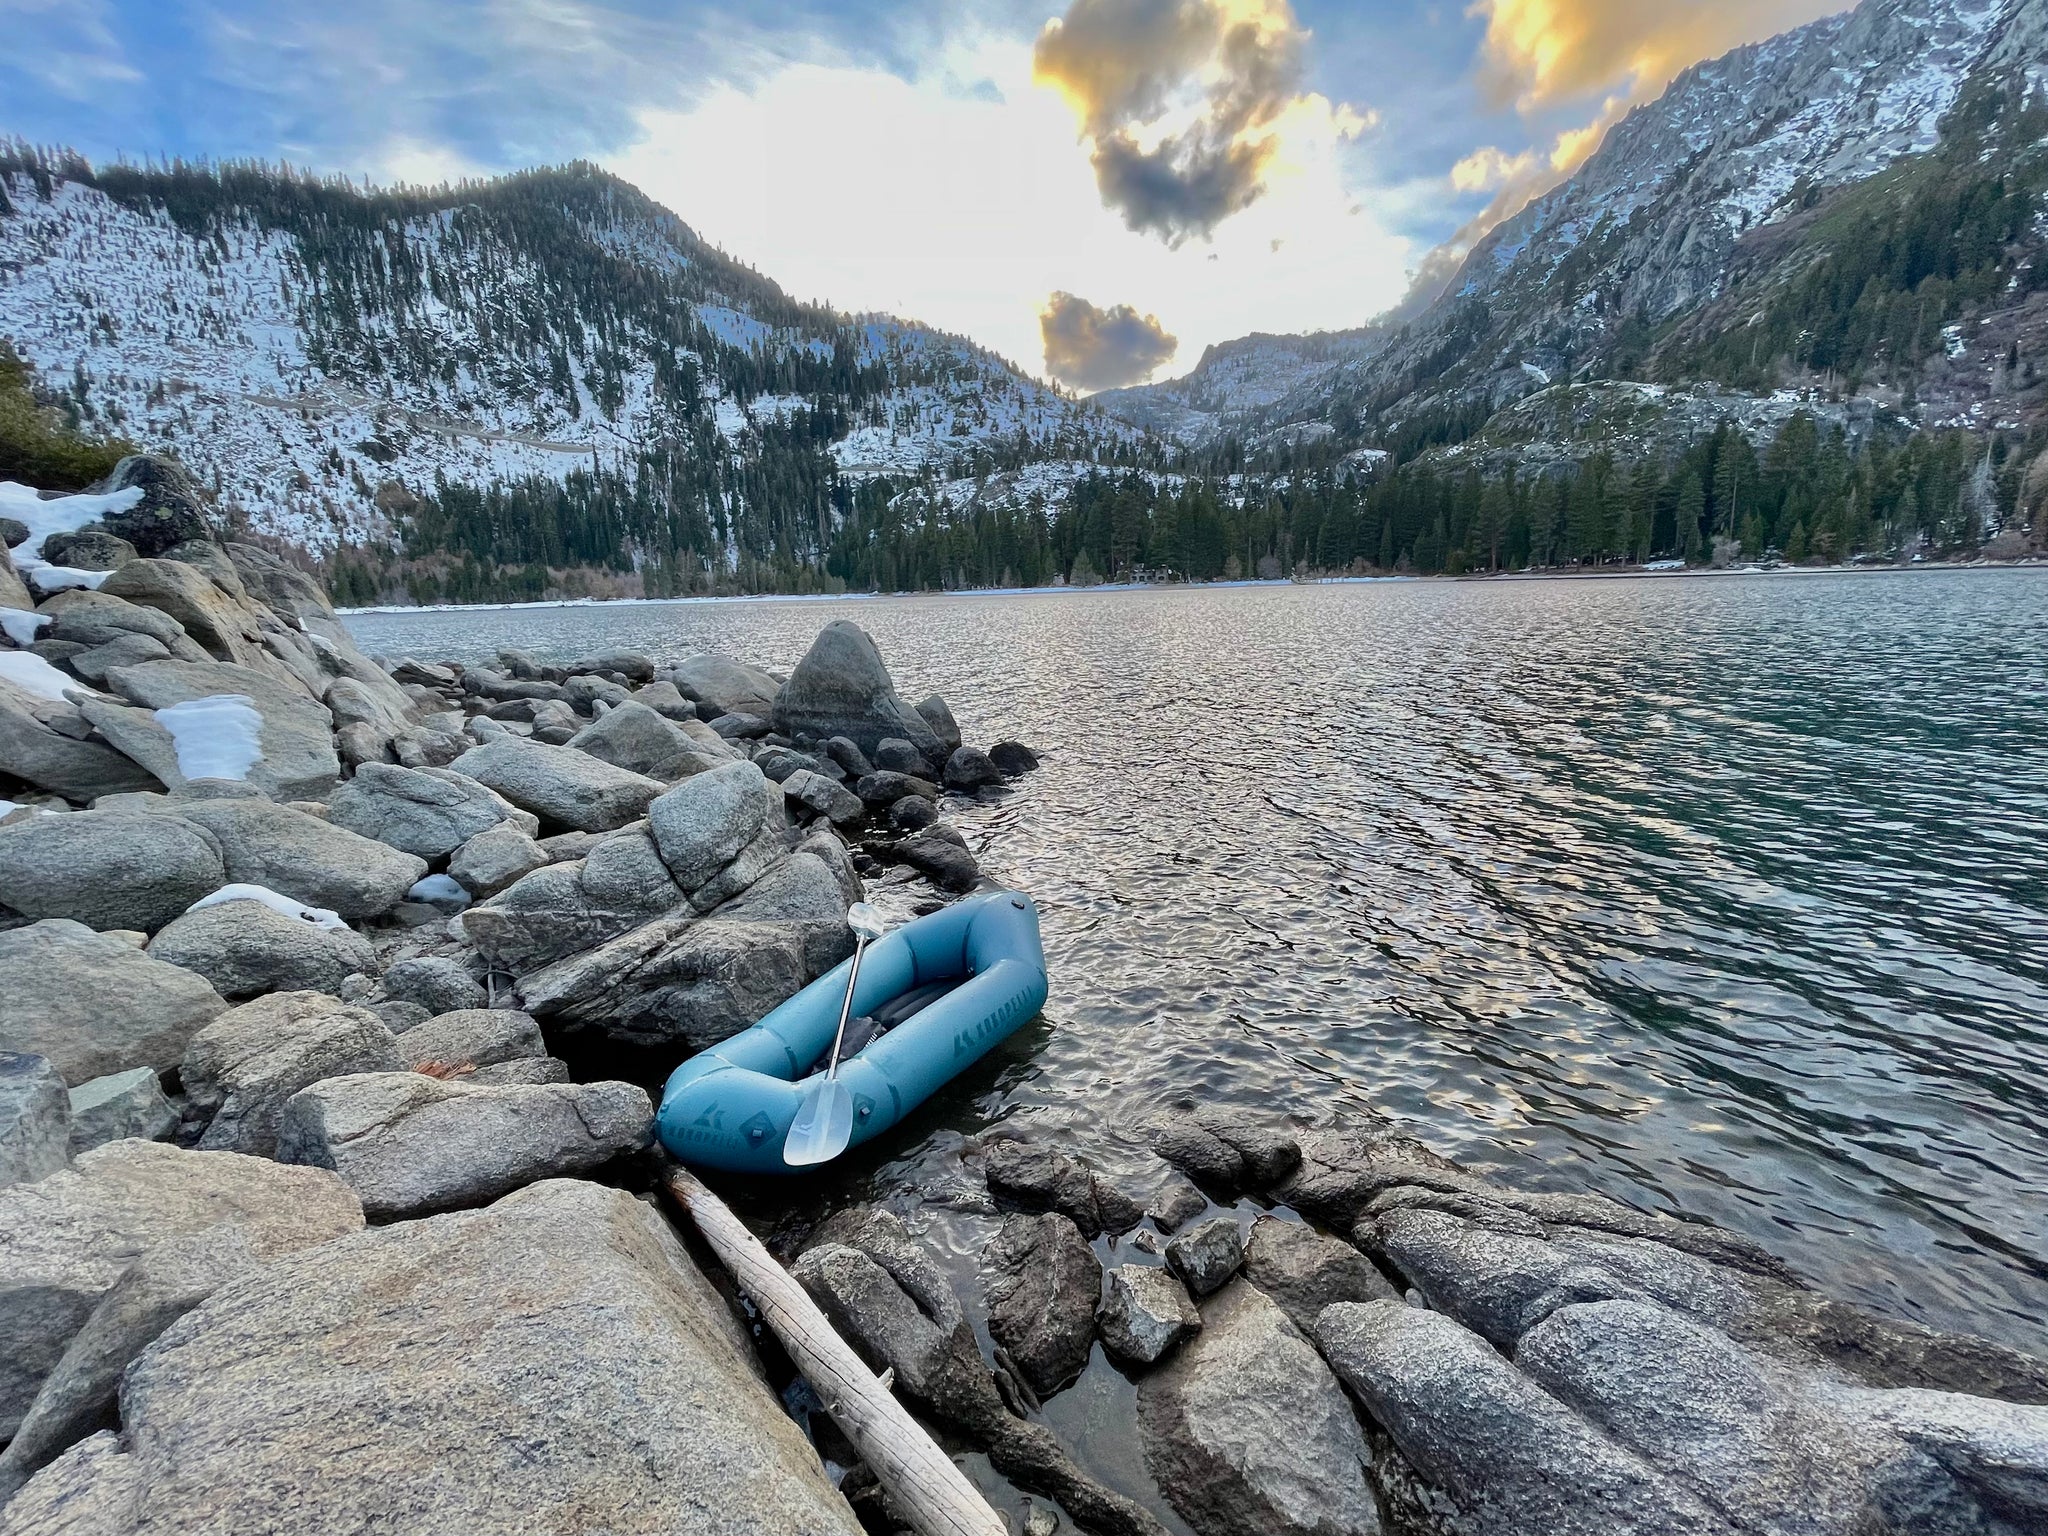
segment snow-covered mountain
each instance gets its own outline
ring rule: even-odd
[[[2048,69],[2048,0],[1866,0],[1858,8],[1695,66],[1611,131],[1600,150],[1574,176],[1487,234],[1440,297],[1407,324],[1358,334],[1377,339],[1348,358],[1289,351],[1318,339],[1253,337],[1213,352],[1302,358],[1300,377],[1276,396],[1271,373],[1220,370],[1198,386],[1187,380],[1104,396],[1108,410],[1188,436],[1231,433],[1249,442],[1319,422],[1340,438],[1370,443],[1457,435],[1553,380],[1592,376],[1680,383],[1702,377],[1764,391],[1779,383],[1890,388],[1893,397],[1949,393],[1925,419],[1994,420],[2000,413],[1991,363],[1966,379],[1944,365],[1914,379],[1923,352],[1959,356],[1954,345],[1926,347],[1939,327],[1886,355],[1872,346],[1823,370],[1798,340],[1760,331],[1747,349],[1711,345],[1758,321],[1773,300],[1868,229],[1828,216],[1896,171],[1941,157],[1964,128],[1974,136],[1949,170],[2021,183],[2031,195],[2040,134],[2026,123]],[[1997,305],[1966,294],[1943,319],[1973,336]],[[2023,269],[2042,230],[2016,238],[2012,266]]]
[[[792,301],[768,279],[722,254],[633,188],[585,165],[430,192],[377,192],[270,171],[100,168],[19,151],[0,161],[0,328],[63,406],[93,426],[178,455],[256,527],[314,551],[397,540],[402,513],[441,488],[543,487],[595,476],[633,507],[616,549],[566,551],[580,559],[813,560],[863,485],[921,478],[943,482],[1049,460],[1085,464],[1142,447],[1142,432],[1035,382],[975,344],[891,317],[852,317]]]

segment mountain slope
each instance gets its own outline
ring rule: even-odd
[[[663,589],[741,579],[789,581],[818,562],[860,494],[922,477],[944,480],[1053,459],[1087,464],[1144,450],[1143,433],[1031,381],[974,344],[888,317],[850,317],[794,301],[627,185],[584,165],[429,192],[375,192],[262,168],[103,170],[18,149],[0,158],[0,325],[66,411],[146,446],[172,448],[256,528],[321,553],[345,544],[499,565],[585,566],[662,575]]]
[[[1888,350],[1868,342],[1825,362],[1799,343],[1807,314],[1787,315],[1789,332],[1749,332],[1772,293],[1862,240],[1918,237],[1954,243],[1953,233],[1827,220],[1828,210],[1901,166],[1923,166],[1923,178],[1988,182],[2016,216],[1993,231],[1997,259],[1976,264],[2003,284],[2029,266],[2042,232],[2031,220],[2040,152],[2028,105],[2048,61],[2048,0],[1867,0],[1857,9],[1694,67],[1614,129],[1581,171],[1482,239],[1442,296],[1370,352],[1312,373],[1276,400],[1244,395],[1210,404],[1215,427],[1251,439],[1322,422],[1340,445],[1366,441],[1408,451],[1471,434],[1498,409],[1566,377],[1615,377],[1673,384],[1703,379],[1755,390],[1793,384],[1825,391],[1869,389],[1889,404],[1916,401],[1922,365],[1956,349],[1940,332],[1959,321],[1974,330],[1995,293],[1939,293],[1944,312]],[[1992,420],[1990,377],[1961,383],[1928,419]],[[1884,280],[1918,301],[1923,280],[1972,257],[1952,251],[1898,262]],[[1162,397],[1141,389],[1108,399],[1108,409],[1149,420]]]

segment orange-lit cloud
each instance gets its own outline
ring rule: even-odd
[[[1040,321],[1046,372],[1067,385],[1089,391],[1135,384],[1148,378],[1173,357],[1179,344],[1154,315],[1142,314],[1126,303],[1106,310],[1070,293],[1054,292],[1041,312]]]

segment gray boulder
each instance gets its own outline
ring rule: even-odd
[[[72,1152],[74,1156],[111,1141],[126,1139],[169,1140],[181,1121],[178,1108],[165,1094],[157,1070],[141,1066],[130,1071],[95,1078],[69,1090]]]
[[[1307,1338],[1259,1290],[1239,1282],[1203,1307],[1203,1326],[1169,1363],[1143,1378],[1138,1387],[1138,1425],[1146,1463],[1169,1502],[1199,1536],[1335,1536],[1339,1533],[1375,1536],[1382,1528],[1368,1475],[1371,1459],[1358,1418],[1341,1388]],[[1570,1529],[1532,1525],[1528,1530]]]
[[[978,862],[952,829],[940,822],[902,839],[894,845],[894,854],[942,890],[958,894],[973,890],[982,878]]]
[[[457,1069],[489,1067],[510,1061],[546,1057],[546,1046],[534,1018],[520,1010],[475,1008],[444,1013],[398,1036],[397,1046],[405,1065],[419,1071],[433,1065]]]
[[[144,634],[128,634],[106,644],[94,647],[71,658],[70,666],[78,675],[95,684],[104,683],[107,672],[116,667],[139,665],[149,661],[169,659],[171,653],[160,641]]]
[[[875,771],[875,766],[857,744],[848,738],[839,736],[831,738],[824,743],[823,750],[850,780],[857,780]]]
[[[1177,1278],[1167,1269],[1152,1266],[1124,1265],[1108,1270],[1106,1291],[1097,1313],[1097,1321],[1105,1347],[1121,1360],[1144,1367],[1155,1364],[1187,1337],[1201,1329],[1202,1315]]]
[[[397,961],[386,970],[383,977],[386,993],[394,1000],[416,1003],[425,1009],[428,1017],[487,1006],[486,992],[459,961],[445,956],[428,956]]]
[[[617,767],[575,749],[507,738],[494,739],[463,754],[451,767],[478,781],[549,826],[584,831],[609,831],[639,818],[665,787],[661,782]]]
[[[947,702],[940,694],[933,693],[913,706],[942,746],[950,750],[959,748],[962,742],[961,731]]]
[[[1191,1181],[1176,1173],[1168,1177],[1147,1203],[1144,1215],[1156,1224],[1162,1232],[1172,1233],[1208,1209],[1209,1200]]]
[[[890,736],[879,742],[874,749],[873,760],[876,772],[914,777],[923,781],[936,777],[937,766],[944,761],[943,757],[931,758],[907,740]]]
[[[694,700],[711,705],[717,714],[750,714],[766,718],[771,714],[783,684],[760,669],[708,652],[690,656],[671,669],[668,679],[680,690]]]
[[[199,1142],[200,1148],[273,1156],[277,1151],[279,1119],[287,1101],[306,1086],[344,1074],[401,1070],[406,1065],[387,1026],[374,1014],[316,992],[300,991],[266,996],[228,1012],[194,1037],[184,1056],[182,1079],[192,1110],[210,1119]]]
[[[663,862],[685,892],[694,892],[703,887],[760,837],[767,825],[771,802],[779,802],[780,794],[751,762],[734,762],[694,776],[663,794],[648,807],[649,828]]]
[[[850,621],[838,620],[825,627],[777,695],[772,718],[774,728],[787,737],[809,736],[822,740],[843,735],[871,754],[886,737],[906,740],[930,762],[943,762],[947,751],[929,725],[897,692],[872,638]]]
[[[99,1536],[173,1536],[200,1510],[214,1531],[277,1530],[282,1509],[295,1536],[377,1531],[522,1536],[541,1530],[721,1536],[862,1536],[811,1447],[755,1371],[746,1337],[657,1213],[623,1192],[561,1180],[520,1192],[485,1210],[372,1230],[248,1274],[169,1328],[131,1367],[121,1390],[122,1441],[89,1441],[45,1471],[19,1496],[40,1513],[66,1495],[97,1514]]]
[[[0,934],[0,1048],[48,1057],[68,1083],[76,1085],[143,1066],[165,1071],[178,1066],[190,1038],[228,1006],[202,977],[151,958],[122,938],[94,932],[74,922],[54,918]]]
[[[567,1064],[556,1058],[545,1056],[517,1058],[480,1067],[463,1075],[463,1080],[472,1084],[515,1085],[566,1083],[573,1080]]]
[[[665,916],[685,901],[682,893],[665,875],[641,889],[628,888],[622,882],[601,879],[586,887],[583,879],[590,861],[581,859],[542,868],[520,879],[498,895],[461,913],[464,934],[491,967],[521,976],[566,958],[588,953],[625,932]]]
[[[1055,1210],[1072,1220],[1084,1237],[1125,1232],[1142,1220],[1142,1211],[1111,1184],[1095,1177],[1085,1164],[1046,1144],[1003,1137],[986,1142],[982,1165],[990,1193],[1003,1208],[1031,1211]]]
[[[108,670],[105,684],[122,698],[152,711],[203,698],[234,694],[248,698],[263,719],[258,733],[262,757],[248,770],[247,780],[277,800],[320,800],[333,790],[341,771],[333,740],[333,718],[327,706],[273,673],[217,661],[197,662],[166,660]],[[116,575],[122,576],[148,562],[138,562]]]
[[[102,522],[108,530],[125,540],[143,555],[155,556],[185,542],[211,537],[198,490],[187,471],[176,461],[153,453],[122,457],[107,478],[92,489],[99,495],[140,486],[144,494],[135,505],[123,511],[103,515]]]
[[[403,1071],[335,1077],[302,1090],[288,1103],[278,1137],[278,1160],[333,1169],[359,1193],[366,1213],[380,1217],[409,1216],[484,1202],[536,1180],[581,1172],[651,1144],[654,1110],[645,1090],[622,1082],[528,1086],[471,1085]]]
[[[641,687],[632,694],[633,701],[652,709],[666,719],[677,722],[697,720],[696,704],[684,696],[671,681],[664,679]]]
[[[228,882],[260,885],[316,908],[331,909],[351,923],[378,916],[392,909],[427,872],[425,860],[288,806],[257,800],[220,800],[180,804],[176,816],[209,832],[224,854]]]
[[[1004,1348],[1038,1397],[1048,1397],[1073,1381],[1087,1365],[1095,1334],[1095,1314],[1102,1287],[1102,1267],[1072,1221],[1057,1213],[1013,1214],[982,1252],[980,1267],[991,1338]]]
[[[781,781],[784,798],[812,814],[825,816],[836,826],[851,826],[863,820],[868,812],[865,804],[846,788],[816,772],[799,769]]]
[[[1476,1335],[1444,1315],[1385,1300],[1332,1305],[1317,1322],[1316,1338],[1330,1364],[1394,1442],[1405,1462],[1429,1486],[1429,1499],[1447,1527],[1481,1536],[1513,1536],[1532,1531],[1596,1531],[1623,1536],[1722,1536],[1737,1529],[1699,1499],[1590,1426]]]
[[[74,801],[89,801],[106,794],[152,790],[160,783],[156,776],[120,751],[97,740],[83,739],[92,723],[85,711],[72,705],[40,700],[5,682],[0,682],[0,773]]]
[[[42,609],[51,619],[47,637],[91,648],[104,647],[139,635],[155,641],[171,656],[183,660],[204,662],[208,656],[187,636],[177,620],[153,608],[139,606],[101,592],[80,590],[63,593],[47,602]]]
[[[448,873],[480,900],[497,894],[530,873],[552,862],[546,850],[530,835],[507,822],[478,833],[460,847],[449,861]]]
[[[1324,1308],[1335,1303],[1394,1299],[1398,1293],[1366,1256],[1348,1244],[1320,1233],[1304,1224],[1262,1215],[1255,1219],[1243,1249],[1244,1275],[1278,1305],[1303,1332],[1310,1332]]]
[[[1172,1238],[1164,1249],[1167,1263],[1198,1299],[1216,1292],[1236,1273],[1244,1257],[1244,1240],[1234,1216],[1220,1216],[1203,1222]]]
[[[257,1256],[266,1258],[361,1228],[362,1210],[354,1195],[330,1173],[229,1154],[184,1151],[157,1142],[126,1140],[93,1149],[78,1157],[73,1166],[35,1182],[0,1189],[0,1439],[12,1436],[43,1381],[94,1307],[139,1255],[161,1240],[233,1223],[243,1227]]]
[[[224,999],[236,1000],[278,991],[338,992],[349,975],[375,975],[380,965],[370,941],[353,931],[321,928],[252,899],[237,899],[203,907],[178,918],[159,931],[148,947],[150,957],[203,976]]]
[[[136,548],[126,540],[101,529],[86,527],[74,531],[54,533],[43,539],[40,557],[49,563],[83,570],[112,571],[139,556]]]
[[[853,938],[845,919],[846,907],[861,894],[856,883],[849,894],[848,877],[858,882],[842,852],[836,864],[824,843],[837,844],[828,837],[811,840],[772,868],[743,893],[712,911],[710,917],[722,922],[795,925],[801,935],[806,975],[819,976],[853,953]]]
[[[71,1132],[69,1096],[61,1074],[47,1058],[13,1051],[0,1051],[0,1187],[37,1180],[69,1165]]]
[[[506,824],[529,836],[538,830],[538,820],[477,781],[449,769],[415,768],[370,761],[328,798],[328,814],[333,824],[430,861],[446,857],[477,835]]]
[[[90,811],[72,815],[42,816],[0,827],[0,902],[33,919],[68,919],[94,928],[155,931],[228,881],[219,840],[192,824],[172,818],[113,811]]]
[[[1005,776],[983,751],[966,746],[956,746],[944,763],[943,784],[950,789],[969,792],[985,787],[997,786],[1005,782]]]
[[[577,731],[567,744],[615,766],[668,783],[703,771],[717,762],[671,722],[644,703],[628,700],[615,704],[595,722]]]

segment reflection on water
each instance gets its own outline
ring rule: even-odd
[[[1040,900],[1054,985],[1045,1032],[1019,1041],[904,1132],[878,1182],[943,1180],[964,1132],[1004,1117],[1099,1145],[1179,1095],[1320,1114],[1363,1105],[1412,1123],[1440,1150],[1544,1188],[1596,1188],[1646,1207],[1683,1210],[1750,1233],[1833,1290],[1900,1315],[2038,1346],[2048,1292],[2048,574],[2017,571],[1493,583],[1422,583],[362,616],[351,623],[372,651],[477,660],[510,643],[556,660],[621,645],[665,657],[712,647],[785,670],[828,618],[850,615],[877,636],[904,692],[944,691],[972,741],[1014,736],[1047,751],[1045,767],[1008,798],[957,817],[991,873]]]

